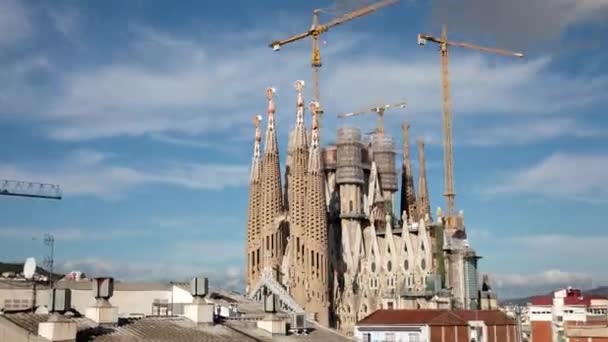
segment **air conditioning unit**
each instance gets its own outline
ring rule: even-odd
[[[291,331],[297,334],[303,333],[306,334],[307,332],[307,326],[306,313],[293,313],[290,327],[290,331]]]

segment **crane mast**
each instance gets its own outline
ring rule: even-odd
[[[443,99],[442,103],[443,115],[444,154],[444,181],[445,187],[444,196],[446,197],[447,215],[448,218],[453,217],[455,206],[455,195],[453,171],[453,155],[452,132],[451,94],[449,80],[449,58],[447,44],[447,29],[444,24],[442,31],[442,39],[443,43],[440,46],[440,55],[442,71],[442,95]]]
[[[0,180],[0,195],[36,198],[49,199],[62,200],[62,193],[60,187],[57,185],[13,180]]]
[[[454,170],[452,132],[452,105],[449,76],[449,46],[453,46],[462,47],[499,55],[518,57],[523,57],[522,53],[500,49],[484,47],[472,44],[460,42],[450,42],[447,38],[447,27],[443,25],[441,37],[437,38],[429,35],[421,34],[418,35],[418,45],[424,45],[428,41],[439,44],[440,50],[440,55],[442,87],[443,134],[444,156],[444,178],[446,203],[447,211],[446,215],[448,228],[456,228],[455,215],[455,203]]]
[[[312,69],[313,99],[318,105],[316,114],[322,115],[323,111],[320,98],[320,89],[319,80],[320,69],[322,65],[320,49],[319,43],[320,35],[326,32],[331,28],[360,17],[368,15],[379,9],[398,2],[400,0],[382,0],[367,6],[365,6],[336,18],[325,24],[319,24],[318,17],[320,10],[316,8],[313,12],[313,19],[311,28],[308,31],[295,35],[283,40],[278,40],[268,44],[272,49],[276,51],[280,50],[282,46],[305,38],[311,36],[312,40],[311,65]]]

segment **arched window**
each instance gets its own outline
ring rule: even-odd
[[[405,259],[404,262],[404,268],[407,272],[409,269],[409,264],[408,259]]]
[[[421,261],[421,268],[424,270],[426,270],[426,261],[427,260],[423,259]]]
[[[392,262],[389,260],[387,264],[387,269],[390,273],[392,270]]]

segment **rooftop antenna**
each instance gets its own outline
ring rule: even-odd
[[[31,257],[30,257],[28,258],[27,258],[24,264],[23,271],[24,277],[29,280],[32,279],[36,269],[36,263],[35,258]]]
[[[27,258],[24,264],[23,271],[24,277],[28,280],[32,280],[36,270],[36,263],[35,258],[31,257],[30,257],[28,258]],[[32,312],[36,311],[35,310],[36,304],[36,284],[35,280],[33,281],[32,282]]]
[[[48,280],[51,291],[54,287],[53,277],[54,255],[54,244],[55,240],[53,235],[51,234],[45,234],[44,239],[44,245],[49,246],[50,252],[49,250],[50,254],[45,258],[45,264],[48,266],[49,270],[49,275]]]

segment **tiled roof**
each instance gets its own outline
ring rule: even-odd
[[[357,323],[360,325],[441,325],[445,326],[462,325],[468,325],[468,321],[483,321],[487,325],[515,325],[515,321],[510,318],[503,312],[496,310],[378,310]]]
[[[185,318],[181,317],[152,318],[148,317],[118,328],[109,334],[97,337],[94,342],[122,342],[131,341],[135,342],[152,341],[193,342],[257,341],[261,342],[272,341],[321,341],[334,342],[351,341],[351,339],[329,329],[323,328],[313,323],[313,327],[308,335],[301,335],[273,336],[257,327],[257,321],[228,320],[215,325],[197,325]]]
[[[516,321],[508,316],[504,312],[497,310],[456,310],[455,312],[458,316],[467,321],[483,321],[487,326],[496,325],[515,325]]]
[[[549,296],[536,296],[538,297],[533,297],[531,300],[532,305],[543,306],[552,306],[553,304],[553,297]]]
[[[357,323],[359,325],[442,325],[446,326],[461,325],[469,325],[466,321],[459,317],[454,313],[447,310],[378,310]]]
[[[44,314],[24,313],[16,313],[14,314],[8,314],[0,315],[0,322],[3,319],[14,324],[30,333],[34,335],[38,335],[38,327],[40,323],[48,321],[49,315]],[[71,319],[77,323],[77,330],[78,332],[77,341],[91,341],[96,336],[102,335],[112,331],[109,329],[100,327],[90,319],[82,317],[72,317]]]

